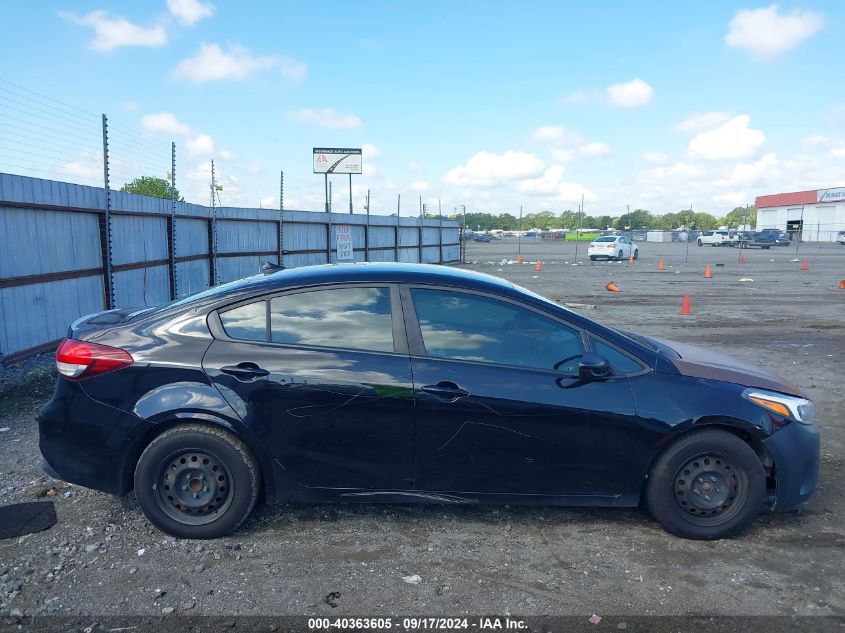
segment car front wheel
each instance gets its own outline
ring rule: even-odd
[[[723,430],[710,429],[692,432],[677,439],[657,459],[649,474],[645,491],[647,507],[656,520],[668,531],[683,538],[696,539],[717,539],[733,536],[745,530],[754,520],[762,507],[765,496],[765,473],[757,455],[751,447],[735,435]]]
[[[697,240],[697,244],[699,247],[703,246],[703,243],[701,239],[699,239]]]
[[[145,515],[156,527],[169,534],[182,538],[216,538],[233,531],[250,513],[256,502],[259,486],[258,466],[247,446],[239,439],[225,430],[199,424],[186,424],[169,429],[154,439],[142,453],[135,470],[134,485],[136,497]]]

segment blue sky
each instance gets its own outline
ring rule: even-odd
[[[587,213],[619,215],[627,206],[665,212],[690,207],[719,214],[767,193],[845,184],[845,101],[837,82],[845,52],[841,32],[845,4],[819,1],[780,5],[726,2],[688,3],[555,2],[255,3],[190,0],[118,2],[4,2],[4,36],[0,43],[0,106],[7,128],[0,122],[0,170],[100,185],[98,115],[107,112],[113,129],[114,187],[138,174],[166,175],[170,140],[177,142],[177,184],[191,201],[206,202],[211,158],[223,183],[222,204],[278,206],[278,170],[285,170],[285,208],[322,209],[323,180],[310,172],[312,146],[364,147],[365,174],[353,179],[355,211],[362,210],[366,189],[372,189],[372,212],[391,213],[402,193],[403,213],[416,214],[420,195],[430,209],[465,205],[472,210],[506,211],[577,208],[583,194]],[[335,210],[346,210],[348,180],[334,179]]]

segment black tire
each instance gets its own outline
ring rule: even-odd
[[[220,537],[236,529],[249,514],[255,505],[259,488],[259,468],[249,449],[240,439],[223,429],[199,424],[186,424],[169,429],[154,439],[143,452],[135,469],[134,484],[136,497],[146,517],[159,529],[171,535],[182,538],[203,539]]]
[[[597,257],[595,256],[590,256],[590,260],[592,261],[596,261]]]
[[[635,249],[633,254],[634,260],[638,260],[638,249]]]
[[[704,245],[703,244],[701,240],[702,239],[698,239],[697,241],[697,245],[700,247]]]
[[[757,517],[765,499],[765,475],[761,462],[752,448],[738,437],[726,431],[711,429],[691,432],[680,437],[667,447],[654,463],[646,483],[646,504],[651,514],[667,531],[683,538],[709,540],[733,536],[745,530]]]
[[[617,261],[621,261],[624,259],[624,255],[622,250],[621,250],[618,252]]]

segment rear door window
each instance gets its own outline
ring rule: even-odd
[[[394,352],[393,328],[390,295],[390,289],[383,287],[352,287],[325,289],[294,293],[272,298],[270,302],[270,328],[271,342],[293,345],[319,346],[385,352]]]

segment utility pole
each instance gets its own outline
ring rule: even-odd
[[[284,185],[284,172],[280,170],[280,199],[279,206],[280,214],[278,240],[278,253],[277,258],[279,266],[284,267]]]
[[[353,214],[352,192],[352,173],[349,173],[349,214]]]
[[[689,216],[687,236],[686,247],[685,259],[685,263],[688,263],[689,243],[691,235],[692,216],[693,210],[693,205],[692,202],[689,211]]]

